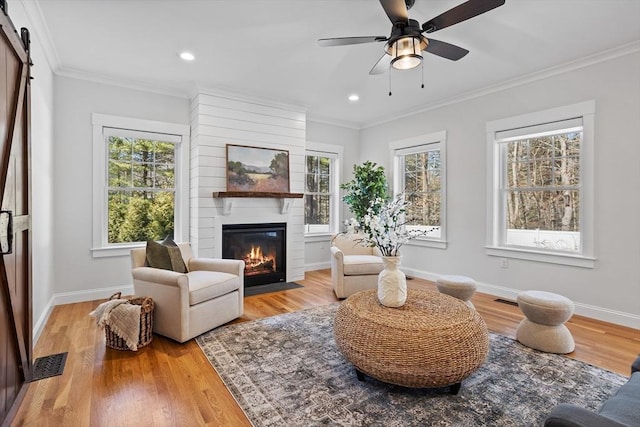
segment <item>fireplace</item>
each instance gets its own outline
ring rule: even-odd
[[[243,260],[245,264],[244,281],[245,287],[286,281],[286,223],[269,223],[265,224],[231,224],[222,226],[222,258]]]

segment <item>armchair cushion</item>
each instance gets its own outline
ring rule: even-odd
[[[239,277],[229,273],[209,271],[193,271],[186,274],[188,278],[189,296],[189,304],[193,306],[200,303],[226,294],[239,288],[240,284]]]
[[[187,271],[180,249],[171,239],[166,239],[162,243],[158,243],[152,240],[147,240],[146,255],[146,260],[150,267],[167,270],[171,270],[181,273],[186,273]]]
[[[364,275],[379,274],[383,268],[381,258],[373,255],[349,255],[344,257],[343,261],[344,265],[344,275],[350,276],[355,275]]]

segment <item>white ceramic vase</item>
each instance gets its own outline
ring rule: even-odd
[[[377,292],[379,301],[383,306],[395,308],[400,307],[406,302],[407,294],[406,276],[399,268],[401,257],[397,256],[383,256],[384,269],[379,273],[378,280],[378,288]]]

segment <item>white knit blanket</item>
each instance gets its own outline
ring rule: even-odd
[[[112,299],[101,304],[89,315],[95,318],[99,327],[103,328],[107,324],[113,332],[125,341],[128,347],[133,351],[137,351],[140,329],[140,320],[141,306],[136,304],[129,304],[129,301],[125,299]]]

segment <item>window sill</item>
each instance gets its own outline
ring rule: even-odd
[[[93,258],[116,257],[129,256],[131,249],[136,248],[144,247],[146,243],[138,243],[127,245],[106,247],[92,248],[91,250]]]
[[[579,255],[545,252],[518,248],[498,247],[488,246],[485,247],[487,255],[507,258],[511,258],[531,261],[555,264],[585,268],[595,268],[595,258]]]
[[[442,240],[433,240],[422,238],[416,238],[406,243],[405,246],[414,246],[427,247],[441,249],[446,249],[449,242]]]

